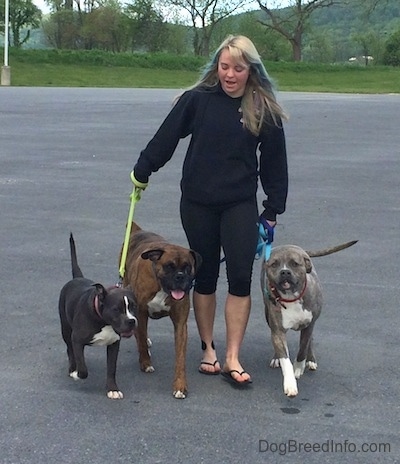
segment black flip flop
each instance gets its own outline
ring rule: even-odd
[[[215,371],[211,372],[202,370],[199,366],[198,372],[199,371],[201,374],[208,375],[219,375],[221,371]],[[216,363],[218,363],[218,360],[215,360],[214,363],[203,361],[199,364],[202,365],[207,365],[215,367]]]
[[[236,386],[241,386],[248,385],[252,383],[252,381],[250,378],[247,380],[243,381],[239,381],[232,377],[232,373],[239,373],[237,374],[242,375],[247,372],[245,371],[240,372],[236,370],[231,370],[227,372],[223,370],[221,370],[221,374],[223,378],[232,384]]]

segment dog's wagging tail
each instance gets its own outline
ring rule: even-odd
[[[70,246],[71,263],[72,271],[72,277],[75,278],[82,278],[84,277],[82,272],[78,264],[77,259],[76,248],[75,243],[72,232],[71,231],[69,240]]]
[[[307,254],[311,257],[320,257],[329,255],[340,251],[348,248],[352,246],[358,242],[358,240],[354,240],[339,245],[315,251],[306,251]]]

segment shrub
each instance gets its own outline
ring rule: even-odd
[[[383,57],[383,61],[385,65],[400,66],[400,30],[390,36],[386,43],[385,47],[385,51]]]
[[[94,66],[114,66],[158,69],[197,71],[205,64],[205,58],[192,55],[177,55],[162,53],[116,53],[98,50],[73,50],[51,49],[11,49],[9,54],[20,62],[32,64],[44,63],[51,64],[85,65]]]

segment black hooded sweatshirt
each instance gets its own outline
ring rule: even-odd
[[[197,88],[184,92],[172,109],[146,148],[142,151],[134,168],[134,174],[137,180],[146,183],[152,172],[156,172],[170,160],[180,139],[191,135],[190,143],[184,160],[181,183],[181,190],[184,198],[193,202],[208,205],[220,205],[237,203],[255,197],[259,178],[267,199],[262,202],[265,210],[262,214],[266,219],[275,220],[277,214],[284,213],[288,187],[288,175],[285,136],[280,118],[278,126],[271,122],[264,121],[259,137],[254,135],[244,127],[242,122],[241,97],[233,98],[227,95],[218,84],[212,88]]]

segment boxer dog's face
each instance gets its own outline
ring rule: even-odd
[[[144,259],[149,259],[153,264],[153,268],[157,278],[163,290],[175,300],[180,300],[189,293],[196,273],[201,263],[201,257],[197,252],[179,247],[175,246],[153,249],[145,251],[140,255]]]

